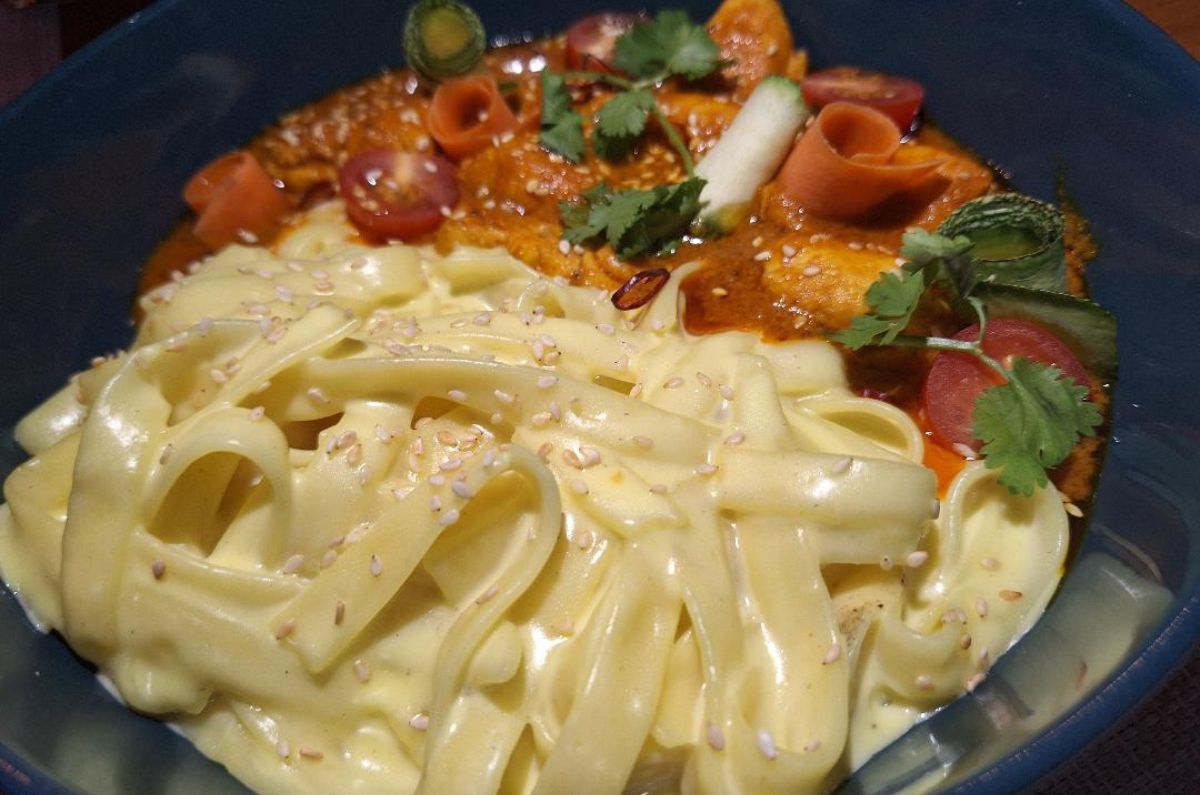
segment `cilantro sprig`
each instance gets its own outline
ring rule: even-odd
[[[624,75],[595,71],[579,71],[543,75],[543,106],[541,140],[543,146],[573,162],[580,162],[586,150],[582,116],[572,108],[567,83],[577,81],[604,85],[617,90],[596,114],[591,143],[596,155],[607,160],[620,160],[631,152],[653,117],[678,155],[688,176],[683,182],[640,190],[614,190],[602,183],[577,200],[560,204],[565,239],[575,244],[603,239],[623,258],[673,251],[702,207],[698,198],[705,181],[695,175],[695,164],[690,152],[658,103],[654,89],[675,75],[693,81],[714,72],[721,64],[718,48],[703,26],[694,24],[683,11],[663,10],[653,20],[633,27],[615,42],[614,64]]]
[[[869,346],[893,345],[963,353],[974,356],[1005,379],[1002,384],[988,388],[976,399],[972,414],[972,432],[983,444],[981,449],[987,467],[1000,470],[998,481],[1013,493],[1028,495],[1048,484],[1047,470],[1064,461],[1080,437],[1093,436],[1102,419],[1097,406],[1088,400],[1088,391],[1056,367],[1014,356],[1009,368],[984,352],[982,344],[988,315],[984,303],[970,292],[975,287],[968,256],[972,241],[916,230],[905,234],[901,253],[909,260],[899,273],[884,273],[868,290],[865,297],[871,312],[853,318],[849,327],[831,334],[830,338],[854,350]],[[980,330],[976,340],[962,340],[904,333],[931,286],[939,285],[956,305],[968,307],[978,318]]]

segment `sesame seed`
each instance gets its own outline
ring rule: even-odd
[[[759,235],[751,240],[751,246],[757,248],[763,245],[764,239],[763,235]]]
[[[930,510],[931,518],[935,520],[939,518],[941,511],[941,501],[934,497],[931,501],[931,508]]]
[[[975,604],[975,608],[977,615],[981,618],[987,617],[988,612],[988,602],[982,596],[976,597]]]
[[[1075,504],[1071,502],[1066,502],[1064,506],[1065,511],[1071,516],[1078,518],[1082,518],[1084,515],[1083,511]]]
[[[475,492],[465,481],[457,480],[451,484],[451,490],[459,497],[465,499],[469,499],[474,496]]]
[[[418,713],[410,717],[409,724],[412,729],[423,732],[428,729],[430,721],[429,716],[424,713]]]
[[[911,568],[918,568],[928,561],[929,555],[927,551],[918,550],[911,553],[906,557],[905,562],[906,567]]]
[[[587,495],[589,493],[589,489],[586,483],[579,479],[572,479],[569,484],[570,489],[574,493],[581,496]]]
[[[338,557],[336,550],[332,549],[327,549],[324,553],[320,562],[320,566],[323,570],[331,566],[337,561]]]
[[[615,329],[611,324],[607,323],[600,323],[595,326],[596,330],[605,335],[611,336],[615,333]]]
[[[663,384],[664,389],[674,389],[684,385],[684,379],[680,377],[672,377]]]
[[[713,750],[722,751],[725,747],[726,743],[723,731],[716,723],[710,720],[706,726],[706,738],[708,743]]]
[[[500,412],[496,412],[491,414],[489,419],[492,424],[500,424],[503,420],[503,416]]]
[[[848,248],[852,250],[858,251],[863,250],[864,246],[863,242],[856,241],[852,241],[848,243]]]
[[[823,664],[828,665],[837,661],[841,656],[841,645],[835,642],[827,651],[822,660]]]
[[[542,375],[537,380],[537,385],[539,388],[546,389],[553,387],[558,383],[558,378],[553,375]]]
[[[1000,561],[993,557],[986,557],[980,561],[980,565],[984,568],[990,570],[996,570],[1000,569],[1001,565]]]
[[[705,388],[711,388],[713,385],[713,380],[706,374],[700,371],[699,370],[696,374],[697,381]]]
[[[165,465],[172,455],[174,449],[172,444],[166,444],[161,452],[158,460],[160,465]]]
[[[498,586],[492,585],[475,599],[476,604],[482,605],[493,598],[498,594]]]
[[[307,392],[308,397],[315,402],[324,404],[330,402],[328,396],[318,387],[311,387]]]
[[[960,648],[964,650],[969,649],[972,643],[972,638],[970,634],[964,634],[960,636],[959,643]]]
[[[952,449],[966,460],[975,460],[976,453],[974,449],[960,442],[957,442],[952,445]]]
[[[819,274],[823,271],[819,266],[815,265],[809,265],[802,270],[802,274],[807,277],[812,277]]]
[[[276,640],[283,640],[294,632],[296,625],[295,620],[289,619],[280,624],[275,633]]]
[[[360,682],[364,683],[368,682],[371,676],[371,671],[369,665],[365,660],[359,659],[354,662],[353,667],[354,673],[356,677]]]
[[[1022,592],[1014,590],[1005,589],[1000,591],[999,594],[1000,598],[1005,601],[1015,601],[1020,600],[1023,596]]]
[[[982,667],[986,668],[989,663],[990,654],[988,648],[983,648],[980,653],[978,657],[979,663]]]
[[[782,253],[786,258],[790,258],[794,257],[798,250],[793,246],[789,244],[784,244],[781,249]]]
[[[759,729],[756,734],[756,741],[758,749],[767,759],[773,760],[777,758],[779,754],[772,735],[767,729]]]
[[[553,444],[549,442],[545,442],[539,446],[537,453],[543,462],[548,462],[549,456],[553,449]]]
[[[304,562],[305,558],[303,554],[298,553],[289,557],[284,563],[281,569],[282,573],[289,574],[294,573],[300,569]]]
[[[665,484],[658,483],[660,484],[654,484],[649,487],[649,491],[656,494],[665,494],[668,490],[668,486]]]
[[[710,291],[713,296],[720,298],[728,296],[729,292],[726,288],[718,286],[719,287],[715,287]]]
[[[726,400],[732,400],[734,397],[734,390],[732,386],[727,384],[722,384],[719,388],[719,395]]]
[[[543,427],[549,424],[553,419],[552,415],[548,412],[540,412],[534,413],[530,418],[531,423],[536,427]]]
[[[265,415],[265,408],[261,405],[253,408],[249,413],[249,417],[250,421],[255,422],[260,421]]]
[[[915,678],[915,683],[918,688],[925,691],[929,691],[934,688],[934,684],[931,678],[926,675],[920,675]]]
[[[450,399],[457,402],[464,402],[466,399],[466,393],[459,389],[450,389],[447,394]]]
[[[803,747],[803,751],[810,753],[814,752],[820,748],[822,743],[819,739],[813,739],[806,743]]]
[[[772,256],[770,250],[763,250],[756,253],[753,258],[756,261],[763,262],[769,260]]]
[[[885,555],[880,558],[879,564],[880,568],[885,571],[888,571],[892,569],[894,564],[890,556]]]
[[[161,580],[165,574],[166,568],[166,562],[161,558],[156,558],[152,561],[151,568],[152,574],[155,580]]]
[[[974,692],[977,687],[985,681],[986,675],[982,673],[977,673],[966,679],[965,688],[968,693]]]
[[[493,390],[493,394],[496,400],[506,405],[512,405],[515,401],[515,397],[512,395],[500,389]]]
[[[371,554],[368,570],[372,577],[378,577],[382,574],[383,568],[382,562],[380,560],[377,555]]]
[[[586,468],[600,464],[602,460],[601,453],[596,448],[588,446],[581,446],[580,450],[581,468]]]
[[[335,605],[334,624],[339,626],[343,623],[345,614],[345,603],[339,600]]]
[[[443,526],[448,526],[458,521],[460,517],[460,512],[456,509],[451,509],[444,514],[439,520],[439,524]]]
[[[643,435],[635,435],[632,440],[636,445],[644,449],[651,449],[654,443],[651,438]]]
[[[836,475],[841,475],[849,470],[853,461],[850,457],[843,456],[837,459],[831,464],[830,469],[831,474]]]
[[[324,754],[320,751],[306,746],[301,746],[298,751],[299,755],[304,758],[316,761],[323,759]]]
[[[282,759],[287,759],[290,755],[290,747],[286,740],[282,740],[277,741],[275,748],[277,756]]]
[[[439,487],[444,486],[446,482],[446,476],[436,473],[429,476],[428,481],[432,486]]]
[[[715,474],[719,468],[718,466],[710,463],[705,463],[697,466],[695,469],[696,473],[703,476],[709,476]]]
[[[595,544],[595,534],[590,530],[586,530],[580,533],[576,541],[577,546],[582,550],[587,551]]]
[[[439,468],[443,471],[451,471],[459,469],[463,463],[462,459],[458,458],[450,458],[439,463]]]
[[[228,382],[228,377],[225,372],[216,368],[210,369],[210,377],[216,384],[223,384]]]

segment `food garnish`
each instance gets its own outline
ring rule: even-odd
[[[253,243],[268,236],[292,208],[292,203],[252,154],[244,151],[235,151],[212,161],[193,176],[184,189],[183,198],[198,216],[191,232],[214,252],[232,242]]]
[[[515,132],[522,124],[506,102],[495,79],[487,74],[476,74],[444,81],[437,88],[430,103],[427,122],[430,133],[446,153],[457,160],[476,153],[492,145],[499,136]]]
[[[428,79],[437,81],[467,73],[479,63],[486,47],[486,39],[482,23],[477,14],[468,6],[456,0],[420,0],[412,8],[407,19],[404,32],[404,49],[410,65]]]
[[[943,440],[971,455],[977,439],[988,468],[1000,468],[999,482],[1012,492],[1028,495],[1048,482],[1047,470],[1064,461],[1080,437],[1093,436],[1102,419],[1098,408],[1089,398],[1086,372],[1065,344],[1033,322],[1018,320],[989,320],[989,307],[975,289],[979,282],[972,253],[975,244],[966,236],[951,237],[916,229],[905,234],[901,254],[910,261],[897,273],[883,273],[865,294],[870,313],[853,318],[850,326],[829,336],[852,350],[874,345],[918,347],[945,352],[935,359],[925,390],[927,415],[933,407],[932,424]],[[976,316],[978,323],[952,337],[905,334],[923,300],[935,285],[940,293]],[[953,377],[938,374],[945,355],[973,357],[995,381],[976,395],[960,374]],[[962,438],[963,422],[954,415],[956,400],[960,405],[965,395],[969,413],[971,438]],[[996,346],[996,333],[1002,330],[1017,341],[1008,346]]]

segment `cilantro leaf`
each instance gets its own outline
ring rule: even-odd
[[[611,160],[621,159],[628,155],[637,139],[645,129],[649,114],[655,103],[654,95],[646,89],[637,89],[618,94],[602,106],[596,117],[596,124],[593,136],[593,146],[598,156]]]
[[[648,190],[626,190],[614,192],[603,184],[585,194],[585,202],[564,202],[560,206],[564,228],[564,238],[572,243],[583,243],[602,236],[621,258],[632,258],[649,253],[663,253],[674,249],[701,207],[699,196],[704,184],[703,179],[691,178],[675,185],[660,185]]]
[[[680,75],[692,80],[704,77],[719,66],[719,50],[704,27],[693,23],[685,12],[677,10],[662,10],[652,22],[636,25],[617,40],[615,50],[615,66],[636,78],[659,80],[674,75]]]
[[[927,280],[929,284],[938,283],[950,290],[953,298],[967,295],[973,285],[973,273],[967,253],[973,246],[973,242],[965,236],[949,237],[917,227],[903,234],[900,254],[910,261],[904,268],[909,271],[921,270],[928,274]]]
[[[1088,389],[1080,385],[1057,368],[1021,357],[1014,359],[1008,382],[985,390],[976,401],[973,412],[973,434],[985,443],[982,449],[988,468],[1001,468],[999,482],[1011,492],[1031,496],[1035,488],[1048,484],[1046,471],[1066,458],[1080,436],[1092,436],[1102,419],[1098,407],[1087,400]]]
[[[867,291],[865,300],[874,313],[854,317],[849,327],[833,333],[830,338],[854,350],[870,345],[889,345],[907,328],[926,288],[924,273],[920,271],[910,272],[902,271],[899,275],[885,272]]]
[[[540,141],[542,145],[572,162],[580,162],[584,152],[584,141],[582,118],[572,107],[570,94],[566,91],[565,80],[562,75],[547,70],[542,73],[542,91],[543,97],[540,136]]]

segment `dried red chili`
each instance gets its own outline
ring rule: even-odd
[[[639,271],[627,280],[622,286],[615,291],[611,299],[614,306],[622,312],[639,308],[650,302],[666,284],[670,276],[668,271],[661,268]]]

